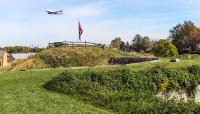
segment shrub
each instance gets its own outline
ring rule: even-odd
[[[188,113],[195,112],[199,112],[200,106],[194,102],[178,103],[172,100],[168,101],[163,100],[154,96],[158,92],[162,92],[175,90],[186,89],[193,95],[196,88],[200,82],[197,81],[200,79],[195,72],[200,72],[200,66],[192,66],[186,70],[175,68],[165,68],[155,67],[145,72],[133,72],[129,69],[125,68],[113,69],[114,70],[104,69],[100,69],[91,70],[93,69],[79,70],[68,70],[60,74],[55,78],[44,85],[47,90],[61,92],[76,97],[92,104],[98,106],[113,110],[114,112],[121,113],[179,113],[183,112]]]
[[[193,65],[190,67],[188,67],[189,73],[191,73],[195,75],[200,75],[200,66],[198,65]]]
[[[189,73],[192,73],[193,75],[194,76],[190,78],[193,80],[194,80],[192,84],[191,83],[191,87],[196,88],[196,85],[197,87],[200,83],[200,66],[198,65],[194,65],[188,68]],[[196,92],[195,90],[194,92]]]
[[[178,55],[178,51],[176,47],[172,44],[173,43],[168,40],[160,40],[156,45],[154,49],[154,52],[156,56],[165,57],[173,57]]]

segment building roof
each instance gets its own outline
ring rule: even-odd
[[[38,53],[13,53],[12,56],[14,59],[26,59],[31,56],[33,56]]]

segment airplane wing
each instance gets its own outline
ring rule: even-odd
[[[46,12],[53,12],[53,10],[51,10],[47,9]]]

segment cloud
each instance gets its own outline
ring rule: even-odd
[[[77,18],[92,17],[102,16],[107,12],[104,10],[107,10],[103,7],[100,6],[102,5],[96,4],[91,4],[89,5],[77,6],[66,9],[65,10],[65,14],[70,18]]]
[[[195,8],[199,7],[200,3],[200,1],[198,0],[178,0],[189,7],[194,7],[192,8],[197,7]]]

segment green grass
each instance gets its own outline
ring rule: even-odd
[[[46,91],[43,87],[42,87],[44,83],[50,80],[59,73],[63,71],[61,70],[48,70],[44,71],[37,71],[21,72],[17,72],[2,74],[0,74],[0,97],[1,95],[0,102],[0,113],[3,114],[3,113],[8,114],[19,114],[23,113],[30,114],[36,114],[40,113],[47,114],[64,114],[68,113],[72,114],[81,113],[100,113],[98,114],[106,113],[104,114],[109,113],[109,112],[78,101],[69,96],[61,94]]]
[[[43,88],[43,85],[47,82],[53,78],[58,74],[64,71],[66,69],[50,69],[52,70],[30,71],[20,72],[16,72],[4,73],[0,74],[0,113],[11,114],[19,114],[23,113],[32,114],[41,113],[45,114],[49,113],[54,114],[79,113],[97,113],[101,114],[106,113],[112,113],[112,112],[93,106],[71,96],[64,94],[57,93],[48,91]],[[194,61],[182,60],[181,62],[177,63],[169,63],[167,59],[161,59],[161,62],[146,63],[136,64],[125,66],[126,67],[130,68],[131,70],[136,71],[148,69],[160,64],[164,64],[168,67],[180,67],[184,66],[184,67],[193,65],[194,64],[200,64],[200,62],[198,61]],[[109,66],[105,69],[111,69],[120,68],[123,66],[109,67]],[[98,68],[96,69],[100,69],[102,68]],[[78,69],[73,69],[76,70]]]
[[[154,97],[159,92],[167,92],[172,91],[185,90],[189,93],[190,97],[194,96],[196,91],[196,87],[200,84],[200,68],[198,61],[187,61],[185,60],[178,63],[173,63],[167,62],[167,59],[161,59],[161,62],[155,63],[146,63],[131,65],[128,67],[117,67],[96,69],[68,70],[60,74],[52,80],[46,83],[44,87],[48,90],[74,96],[79,99],[96,106],[111,110],[117,113],[149,113],[179,113],[183,112],[187,113],[194,112],[200,112],[200,105],[193,102],[183,102],[177,103],[172,100],[167,101]]]
[[[140,64],[142,63],[132,64],[128,65],[130,69],[134,71],[138,71],[147,69],[147,70],[158,65],[163,65],[168,68],[174,68],[179,67],[184,68],[194,65],[200,65],[200,61],[192,60],[179,60],[181,61],[176,63],[172,62],[171,61],[170,63],[168,58],[161,58],[159,62],[148,62],[144,63]]]

